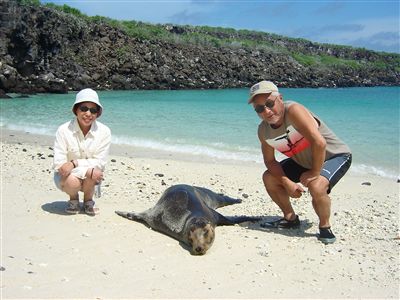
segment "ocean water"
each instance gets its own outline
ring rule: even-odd
[[[144,91],[100,91],[99,94],[104,110],[100,120],[111,128],[113,136],[111,141],[116,144],[124,144],[172,153],[190,154],[209,157],[215,159],[227,159],[233,161],[254,161],[262,164],[259,142],[257,136],[257,127],[260,121],[252,106],[247,104],[248,89],[227,89],[223,90]],[[344,88],[330,89],[286,88],[279,89],[286,100],[293,100],[303,104],[322,118],[333,131],[351,147],[353,154],[353,164],[350,171],[363,174],[372,174],[397,179],[400,173],[399,152],[400,87],[375,87],[371,88]],[[62,94],[40,94],[29,97],[0,100],[1,115],[0,128],[25,131],[53,136],[58,126],[74,116],[70,110],[76,93]]]

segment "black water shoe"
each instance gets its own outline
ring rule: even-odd
[[[260,224],[261,227],[266,228],[275,228],[288,229],[292,229],[299,228],[300,226],[300,221],[298,215],[296,215],[295,219],[290,221],[285,219],[286,218],[282,218],[278,220],[270,222],[266,222],[262,224]]]
[[[335,236],[330,228],[330,227],[326,228],[319,228],[320,234],[319,232],[318,238],[322,243],[327,244],[331,244],[335,242],[336,241],[336,237]]]

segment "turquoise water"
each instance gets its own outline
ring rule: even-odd
[[[105,108],[100,120],[111,128],[113,135],[113,143],[125,144],[173,153],[204,155],[214,158],[223,158],[235,161],[262,161],[256,132],[259,121],[258,116],[247,103],[248,89],[227,89],[223,90],[148,91],[99,91],[100,99]],[[352,171],[379,175],[392,178],[399,177],[399,147],[400,87],[375,87],[373,88],[301,89],[280,89],[286,100],[290,99],[302,103],[322,118],[335,133],[350,146],[353,152],[353,162]],[[0,101],[1,109],[0,127],[49,135],[53,135],[60,124],[73,117],[71,109],[75,93],[65,95],[42,94],[31,97]]]

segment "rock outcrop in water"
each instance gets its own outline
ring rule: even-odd
[[[62,93],[87,87],[98,89],[190,89],[247,87],[262,79],[269,79],[284,87],[322,87],[383,86],[400,85],[400,58],[399,54],[381,53],[360,49],[312,43],[304,40],[287,39],[262,33],[250,32],[246,38],[252,38],[254,42],[268,39],[271,45],[279,46],[280,52],[275,48],[235,47],[206,45],[133,37],[123,31],[104,22],[96,22],[44,6],[35,6],[21,5],[14,1],[4,1],[0,3],[1,15],[0,40],[0,97],[13,92],[26,94],[42,92]],[[295,59],[294,53],[307,56],[326,57],[358,62],[360,66],[342,65],[310,65]],[[165,29],[178,36],[197,28],[165,25]],[[224,38],[224,32],[212,31],[216,38]]]

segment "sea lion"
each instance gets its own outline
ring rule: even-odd
[[[163,194],[155,206],[141,213],[115,211],[117,214],[131,220],[140,222],[155,230],[170,236],[191,247],[191,253],[195,255],[203,255],[211,246],[215,237],[215,227],[219,225],[232,225],[248,221],[259,221],[259,217],[240,216],[228,217],[222,215],[214,210],[217,208],[238,203],[242,203],[240,199],[234,199],[214,192],[205,188],[181,184],[169,187]]]

